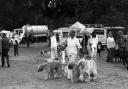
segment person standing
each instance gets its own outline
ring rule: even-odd
[[[2,53],[2,37],[0,35],[0,56]]]
[[[51,58],[52,60],[56,58],[57,56],[57,40],[53,32],[51,32],[51,39],[50,37],[51,43]]]
[[[118,37],[116,42],[118,46],[119,52],[119,56],[123,63],[123,67],[126,67],[127,66],[126,61],[126,54],[127,56],[126,51],[126,36],[125,38],[122,31],[118,31]]]
[[[91,38],[92,38],[90,34],[88,34],[88,41],[87,46],[88,54],[91,58],[92,51],[91,44]]]
[[[80,44],[79,39],[75,37],[75,31],[71,31],[69,34],[70,36],[67,41],[67,48],[66,48],[69,59],[69,61],[76,62],[79,60],[76,60],[77,55],[81,48],[82,48]]]
[[[78,62],[78,58],[77,60],[76,58],[78,54],[78,53],[82,47],[81,46],[78,38],[75,37],[75,31],[71,31],[69,34],[70,36],[67,41],[67,48],[66,49],[69,61],[71,64],[73,62],[74,63]],[[72,70],[68,69],[68,79],[71,79]]]
[[[13,43],[14,51],[14,56],[18,56],[18,40],[13,36],[11,40],[12,45]]]
[[[9,44],[9,39],[7,38],[5,33],[2,33],[2,57],[1,61],[2,63],[2,67],[6,66],[5,65],[5,59],[6,57],[7,66],[10,67],[9,57],[8,52],[9,52],[9,48],[10,42]]]
[[[83,37],[81,43],[80,43],[82,47],[82,52],[81,50],[82,54],[83,55],[88,54],[87,47],[88,40],[88,36],[85,34],[83,34]]]
[[[90,42],[92,50],[91,57],[94,58],[95,62],[96,60],[97,50],[98,38],[96,35],[95,30],[92,34],[92,39],[91,37]]]
[[[128,71],[128,33],[127,31],[126,42],[126,50],[125,54],[126,58],[126,63],[127,67],[126,65]]]
[[[27,46],[28,48],[30,45],[30,37],[29,33],[26,33],[25,36],[25,38]]]
[[[114,57],[114,49],[116,46],[115,40],[114,39],[112,35],[112,34],[111,30],[108,34],[107,43],[107,47],[108,51],[107,60],[105,61],[110,62],[112,62]]]

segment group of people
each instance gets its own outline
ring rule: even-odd
[[[81,42],[79,40],[75,35],[76,34],[75,31],[71,30],[73,31],[70,31],[68,39],[67,38],[65,45],[66,43],[65,47],[66,45],[66,49],[65,49],[67,57],[68,57],[68,62],[71,63],[77,63],[79,61],[79,57],[84,57],[89,56],[96,61],[97,49],[98,41],[98,37],[97,37],[95,32],[94,31],[91,35],[90,33],[88,34],[83,34],[83,38]],[[51,37],[51,59],[56,59],[58,57],[57,50],[57,43],[55,35],[52,33],[50,34],[52,34]],[[71,75],[72,70],[68,70],[67,73],[68,73],[67,78],[70,79],[71,79],[70,73]]]
[[[120,58],[123,63],[123,65],[125,68],[126,66],[128,70],[128,33],[126,37],[124,36],[122,31],[118,31],[117,35],[117,39],[114,39],[112,32],[110,31],[108,34],[107,43],[107,47],[108,51],[107,60],[105,61],[109,62],[113,62],[114,59],[115,61],[117,57]]]
[[[97,50],[98,41],[98,37],[97,37],[95,32],[91,33],[93,34],[87,33],[89,34],[83,34],[83,38],[81,42],[80,42],[78,38],[76,38],[75,33],[76,35],[75,31],[71,30],[73,31],[70,31],[68,39],[66,41],[66,52],[68,55],[68,59],[69,57],[70,61],[75,61],[73,62],[77,61],[76,58],[77,57],[79,53],[83,55],[81,56],[88,55],[94,59],[95,60],[96,60]],[[56,37],[52,31],[51,36],[51,59],[54,59],[58,56],[57,51],[57,44]]]

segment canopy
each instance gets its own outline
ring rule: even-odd
[[[75,22],[72,26],[68,27],[73,29],[74,27],[75,32],[77,30],[81,30],[85,29],[85,26],[79,22],[77,20],[76,24]]]

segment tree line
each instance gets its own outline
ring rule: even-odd
[[[19,28],[26,24],[35,25],[48,25],[50,29],[56,29],[56,28],[65,26],[68,24],[72,24],[77,21],[79,21],[84,24],[103,24],[114,25],[123,26],[127,27],[128,21],[128,10],[127,12],[128,4],[128,0],[0,0],[0,29],[3,29],[12,30],[15,28]],[[49,6],[49,2],[51,1],[52,2],[51,6]]]

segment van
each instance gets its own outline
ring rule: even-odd
[[[107,44],[107,30],[103,28],[94,28],[94,32],[95,31],[98,38],[98,41],[102,43],[103,46],[106,46]]]
[[[107,34],[111,31],[113,34],[113,36],[116,42],[118,36],[118,34],[117,36],[118,31],[122,31],[125,36],[127,35],[127,29],[125,27],[115,26],[113,27],[103,27],[107,30]]]
[[[102,43],[103,46],[106,46],[107,44],[107,30],[104,28],[86,28],[86,30],[90,33],[94,32],[95,31],[98,38],[98,41]]]

